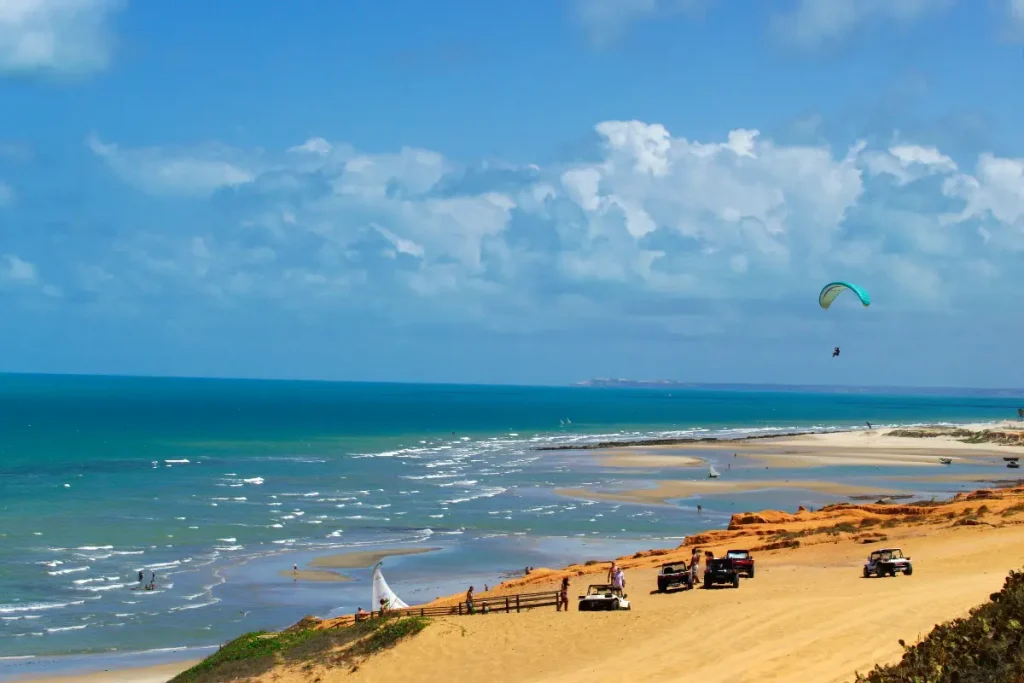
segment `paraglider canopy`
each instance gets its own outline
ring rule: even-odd
[[[821,291],[819,295],[819,304],[822,309],[828,309],[834,300],[843,292],[848,290],[854,293],[865,307],[870,306],[870,296],[865,290],[854,284],[842,281],[838,281],[827,284]]]

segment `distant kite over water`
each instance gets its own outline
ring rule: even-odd
[[[859,299],[863,306],[868,307],[871,301],[869,293],[857,285],[851,283],[840,281],[827,284],[821,291],[818,300],[822,309],[828,309],[834,300],[842,293],[847,290],[853,292]]]

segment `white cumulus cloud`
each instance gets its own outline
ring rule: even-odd
[[[36,266],[32,263],[24,260],[13,254],[5,254],[0,259],[0,281],[19,283],[35,283],[38,278]]]
[[[682,13],[691,13],[699,11],[710,5],[713,0],[571,0],[576,15],[592,42],[599,46],[606,46],[620,37],[633,22],[644,19]]]
[[[0,5],[0,72],[26,73],[39,72],[88,73],[104,69],[111,59],[113,40],[110,24],[112,15],[124,5],[124,0],[1,0]]]
[[[772,21],[772,29],[781,38],[801,48],[814,49],[832,41],[838,40],[874,21],[893,21],[908,23],[949,7],[954,0],[798,0],[794,9],[787,13],[777,14]]]
[[[235,157],[232,150],[220,145],[212,145],[187,151],[171,150],[153,147],[124,150],[117,145],[105,143],[93,132],[87,138],[86,145],[118,175],[127,182],[153,194],[162,195],[206,196],[221,188],[238,186],[252,181],[255,177],[255,170],[247,165],[246,161]]]
[[[0,180],[0,209],[11,205],[15,202],[16,194],[13,188],[2,180]]]
[[[941,305],[998,282],[1014,269],[1006,259],[1024,247],[1024,161],[985,153],[966,171],[941,149],[906,139],[880,148],[861,142],[838,150],[826,144],[781,144],[752,129],[735,129],[718,140],[694,140],[675,134],[662,124],[634,121],[604,121],[594,126],[600,142],[589,160],[537,165],[463,163],[429,150],[410,148],[379,154],[361,153],[343,142],[319,139],[275,152],[202,145],[194,148],[129,147],[93,141],[96,151],[119,177],[148,193],[164,197],[173,192],[199,200],[220,187],[234,187],[187,228],[173,224],[162,234],[138,234],[117,246],[123,272],[103,288],[134,279],[153,292],[182,286],[220,302],[236,299],[269,300],[283,307],[350,306],[404,321],[469,320],[510,329],[522,324],[564,326],[575,320],[634,316],[678,333],[725,329],[744,318],[727,312],[674,314],[677,306],[757,307],[755,301],[803,302],[830,278],[852,279],[880,292],[880,306],[920,310]],[[184,165],[194,171],[183,185],[181,174],[166,171]],[[894,179],[893,183],[867,182],[878,175]],[[102,272],[118,273],[113,263],[104,262]]]

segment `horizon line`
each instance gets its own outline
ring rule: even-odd
[[[599,389],[620,388],[653,389],[659,388],[696,389],[766,389],[810,390],[820,392],[824,390],[849,391],[925,391],[931,393],[943,391],[958,391],[1024,394],[1024,389],[1004,387],[980,387],[937,385],[866,385],[844,384],[793,384],[777,382],[722,382],[688,381],[659,379],[653,380],[633,380],[618,378],[595,378],[567,383],[536,384],[532,383],[519,384],[506,382],[450,382],[403,380],[358,380],[311,378],[277,378],[241,376],[161,375],[92,372],[88,373],[4,371],[0,369],[0,376],[91,378],[220,381],[297,383],[360,384],[384,384],[418,386],[448,386]]]

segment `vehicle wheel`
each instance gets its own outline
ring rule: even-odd
[[[703,583],[703,587],[706,589],[711,589],[713,584],[712,582],[705,578]]]
[[[907,565],[906,569],[904,573],[908,576],[912,575],[913,571],[912,565]]]
[[[738,588],[740,583],[739,577],[738,575],[734,577],[732,584],[734,588]]]
[[[659,583],[658,586],[658,593],[662,593],[666,592],[667,587],[663,584]]]
[[[866,578],[870,578],[871,576],[871,572],[866,566],[863,570],[863,577]]]
[[[754,578],[755,572],[755,568],[753,567],[751,567],[749,574],[749,578]]]

